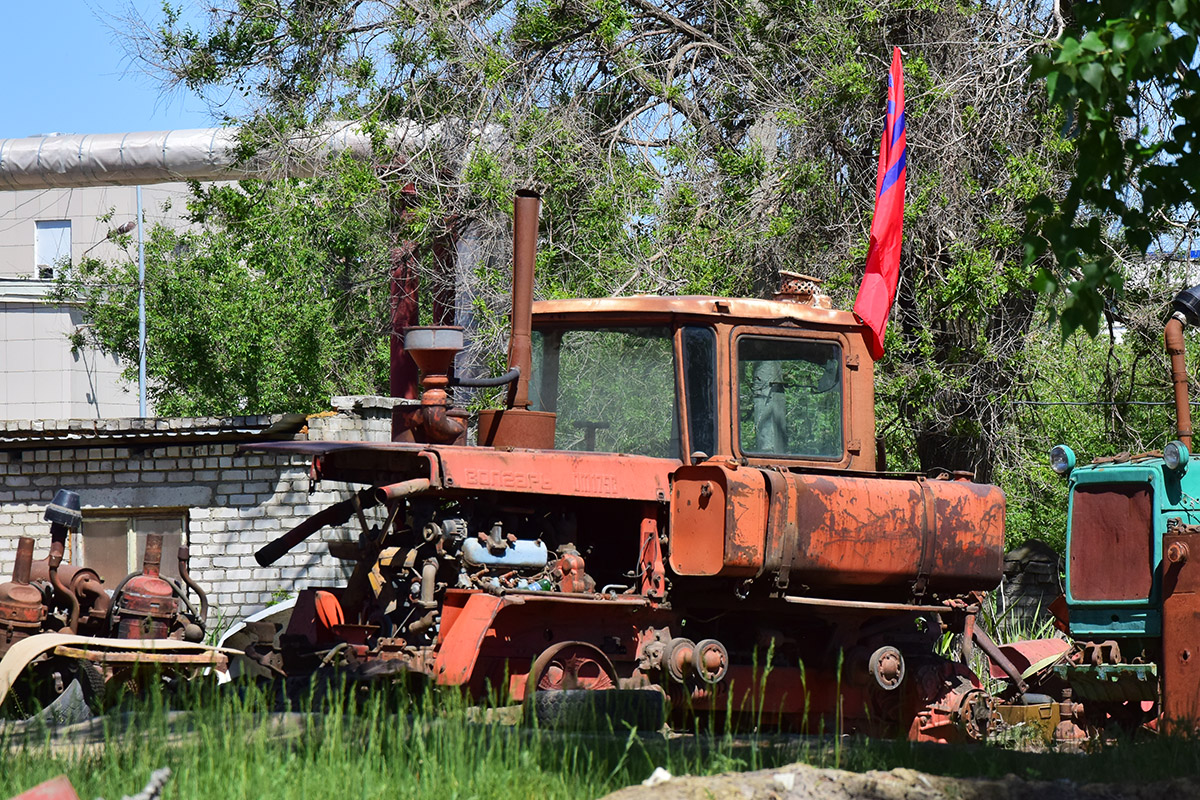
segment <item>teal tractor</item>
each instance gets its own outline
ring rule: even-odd
[[[1071,690],[1067,697],[1083,704],[1082,718],[1094,729],[1114,721],[1130,728],[1145,724],[1194,733],[1200,721],[1200,458],[1191,455],[1192,435],[1183,332],[1186,325],[1200,325],[1200,286],[1182,291],[1172,300],[1172,315],[1165,326],[1165,346],[1170,357],[1178,437],[1160,451],[1095,458],[1091,464],[1077,466],[1074,452],[1063,444],[1051,450],[1051,467],[1069,480],[1065,608],[1060,605],[1058,617],[1077,644],[1068,662],[1054,667],[1055,674]]]

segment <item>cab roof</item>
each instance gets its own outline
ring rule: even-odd
[[[532,309],[535,325],[558,321],[576,323],[590,319],[596,321],[641,320],[676,317],[705,318],[713,321],[775,323],[787,321],[848,329],[865,329],[851,312],[816,307],[808,304],[773,300],[708,296],[672,296],[640,295],[621,297],[534,301]]]

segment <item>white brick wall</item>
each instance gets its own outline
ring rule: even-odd
[[[350,487],[325,482],[317,492],[309,494],[308,461],[306,457],[239,453],[234,444],[152,445],[142,448],[104,446],[51,449],[0,450],[0,581],[10,578],[19,535],[35,539],[35,558],[45,558],[49,543],[49,525],[43,519],[44,510],[59,487],[79,492],[84,509],[118,509],[186,506],[189,510],[190,567],[193,576],[208,593],[211,605],[209,623],[234,621],[269,604],[277,592],[291,592],[311,586],[343,584],[352,567],[328,556],[325,541],[357,535],[357,526],[319,532],[267,569],[259,566],[253,556],[257,549],[321,509],[349,496]],[[387,440],[391,422],[378,413],[369,420],[343,413],[309,420],[309,435],[324,439]],[[125,576],[104,576],[111,586]],[[78,550],[72,541],[67,560]]]

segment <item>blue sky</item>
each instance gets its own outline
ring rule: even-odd
[[[0,48],[0,138],[28,136],[45,133],[110,133],[130,131],[206,127],[214,122],[200,99],[177,92],[169,95],[126,56],[113,28],[131,5],[157,19],[160,0],[9,0],[4,3],[4,41]]]

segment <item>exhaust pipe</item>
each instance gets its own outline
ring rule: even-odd
[[[51,540],[48,562],[49,581],[59,597],[68,604],[70,610],[65,630],[71,634],[76,633],[80,614],[80,603],[74,592],[64,585],[58,572],[64,558],[66,541],[70,533],[80,527],[82,519],[80,498],[77,493],[67,490],[58,490],[44,513],[44,520],[51,522]]]
[[[478,419],[478,443],[484,446],[547,449],[554,448],[555,412],[531,410],[529,389],[532,372],[532,322],[533,284],[540,203],[540,195],[530,190],[520,190],[514,200],[514,241],[511,326],[508,356],[509,373],[518,377],[510,384],[505,409],[481,409]]]
[[[12,582],[21,585],[29,585],[31,581],[31,572],[34,548],[34,540],[29,537],[18,537],[18,547],[14,566]]]
[[[1200,285],[1180,291],[1172,301],[1172,314],[1164,329],[1165,348],[1171,362],[1171,374],[1177,423],[1177,438],[1190,450],[1192,446],[1192,427],[1183,330],[1185,325],[1200,325]]]
[[[531,337],[532,319],[533,285],[540,204],[540,195],[531,190],[519,190],[514,200],[514,227],[511,331],[508,355],[508,367],[520,371],[516,382],[510,385],[508,408],[528,409],[529,403],[529,381],[532,369]]]

